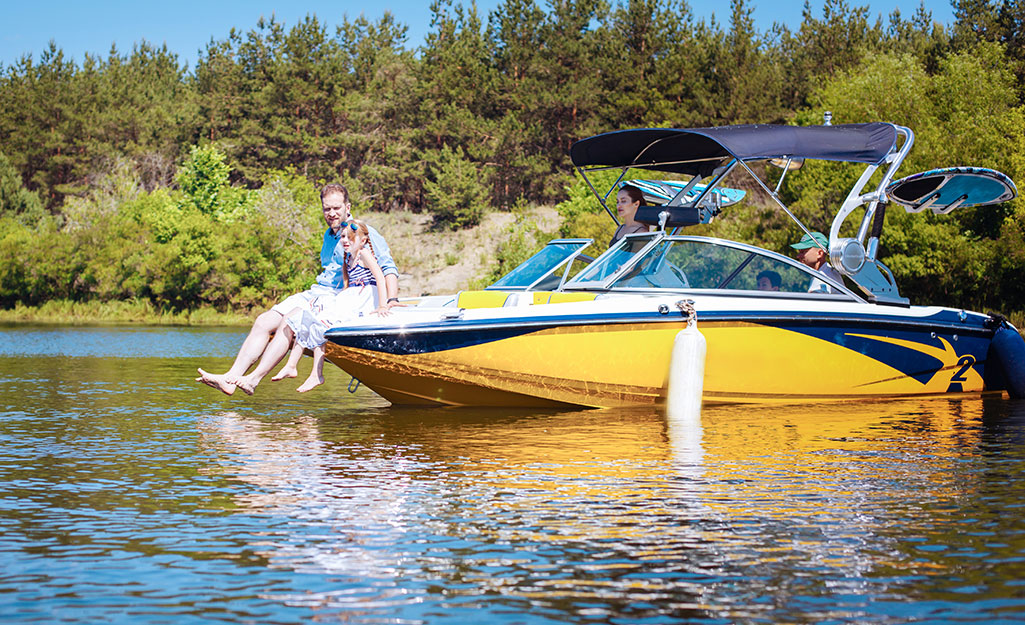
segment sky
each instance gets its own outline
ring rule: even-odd
[[[130,52],[133,43],[144,40],[157,45],[164,44],[191,68],[208,42],[225,39],[232,27],[244,32],[254,28],[260,17],[274,16],[287,27],[295,24],[308,14],[314,14],[331,28],[347,16],[351,21],[361,14],[374,21],[390,10],[398,21],[409,27],[407,47],[414,48],[422,44],[430,28],[430,0],[377,0],[373,2],[346,0],[179,0],[175,2],[151,2],[143,0],[0,0],[4,24],[0,28],[0,65],[11,66],[27,53],[37,60],[52,40],[69,57],[80,64],[87,52],[104,58],[115,43],[120,52]],[[751,0],[757,29],[765,31],[775,22],[781,22],[793,28],[800,24],[804,0]],[[871,18],[881,14],[885,22],[895,7],[906,17],[910,17],[922,0],[848,0],[851,6],[869,6]],[[729,23],[730,0],[688,0],[692,13],[700,19],[708,20],[713,14],[721,24]],[[950,0],[925,0],[924,4],[936,21],[948,25],[954,20]],[[477,0],[478,9],[484,14],[498,6],[502,0]],[[814,15],[821,15],[823,0],[811,0]],[[471,0],[461,0],[467,7]],[[548,6],[541,0],[539,6]]]

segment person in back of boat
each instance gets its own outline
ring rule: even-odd
[[[272,380],[297,376],[297,366],[305,348],[313,351],[314,365],[309,377],[297,390],[302,393],[311,390],[324,382],[323,374],[325,334],[330,328],[366,314],[385,316],[390,315],[386,289],[380,287],[386,281],[375,256],[367,224],[354,220],[344,224],[342,241],[345,251],[343,270],[343,289],[336,294],[317,299],[310,308],[296,307],[285,316],[254,371],[236,381],[236,386],[251,396],[257,385],[288,352],[290,342],[294,341],[288,362]]]
[[[758,290],[767,291],[779,291],[781,287],[782,279],[779,273],[771,270],[764,270],[757,275],[756,282]]]
[[[626,235],[636,233],[645,232],[649,230],[647,225],[635,220],[638,208],[646,204],[640,189],[632,185],[625,185],[617,192],[617,211],[621,224],[616,230],[609,244],[609,248]]]
[[[824,274],[838,283],[843,284],[843,280],[838,271],[829,265],[827,252],[828,240],[826,236],[818,231],[811,234],[805,234],[799,242],[790,246],[797,251],[797,260],[811,268]],[[833,293],[837,291],[831,287],[825,281],[813,277],[808,289],[809,292]]]

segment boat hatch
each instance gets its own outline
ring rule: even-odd
[[[550,242],[542,249],[486,289],[503,291],[526,290],[536,291],[557,290],[566,280],[575,260],[579,257],[586,262],[590,262],[591,258],[581,254],[582,250],[592,243],[594,239],[558,239]]]
[[[915,213],[930,209],[937,214],[945,214],[962,207],[987,205],[1009,201],[1018,195],[1012,179],[1001,172],[985,168],[955,167],[933,170],[908,176],[890,184],[885,191],[892,201],[905,207],[908,212]]]

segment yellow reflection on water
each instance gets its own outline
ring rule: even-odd
[[[395,554],[365,545],[393,541],[410,532],[537,549],[546,544],[629,545],[630,563],[665,560],[695,548],[712,549],[716,557],[691,566],[702,573],[755,561],[761,566],[794,558],[813,558],[820,565],[860,571],[885,563],[877,553],[887,552],[885,531],[913,507],[956,499],[972,489],[971,479],[957,472],[957,462],[976,452],[984,409],[983,399],[918,399],[901,401],[834,403],[800,406],[714,406],[705,408],[699,423],[681,426],[650,410],[599,410],[553,413],[436,409],[391,409],[352,414],[298,415],[289,422],[227,412],[212,415],[200,425],[206,446],[232,461],[216,469],[254,487],[236,496],[239,509],[328,524],[327,538],[297,547],[287,540],[267,542],[269,558],[332,570],[387,570],[395,565]],[[524,565],[507,554],[495,558],[495,566]],[[784,526],[786,539],[770,538]],[[871,542],[875,556],[867,556],[863,547]]]
[[[731,514],[744,514],[748,505],[758,503],[758,515],[773,509],[780,515],[802,514],[857,506],[861,498],[888,485],[895,492],[905,489],[926,490],[935,498],[949,497],[959,492],[962,485],[952,483],[952,466],[977,446],[983,412],[983,399],[916,399],[899,401],[836,403],[801,406],[747,408],[736,406],[717,407],[702,414],[707,476],[728,487]],[[765,489],[766,483],[774,484],[772,492]]]

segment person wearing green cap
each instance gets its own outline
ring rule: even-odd
[[[797,251],[797,260],[817,271],[822,273],[843,285],[842,275],[828,263],[828,238],[820,232],[815,232],[810,234],[805,234],[799,242],[790,246]],[[837,292],[824,281],[814,277],[809,286],[808,292],[820,292],[831,293]]]

